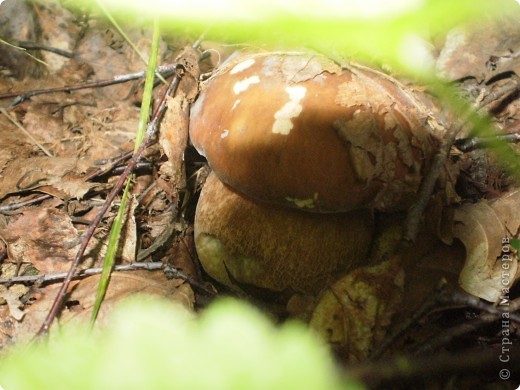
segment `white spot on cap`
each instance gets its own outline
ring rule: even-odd
[[[237,107],[241,100],[239,99],[237,99],[234,103],[231,109],[232,112],[236,107]]]
[[[293,87],[287,87],[286,91],[289,95],[290,101],[286,103],[283,107],[274,114],[275,121],[272,128],[272,133],[279,134],[288,135],[293,127],[293,124],[291,119],[297,117],[301,113],[302,109],[301,101],[305,96],[307,89],[301,86],[295,86]]]
[[[250,77],[238,82],[236,82],[233,88],[235,94],[238,94],[248,89],[248,88],[251,84],[255,84],[260,82],[259,76],[255,75],[255,76]]]
[[[243,61],[234,66],[232,70],[231,69],[230,74],[235,74],[241,72],[246,69],[253,65],[255,62],[255,60],[253,59],[249,59],[244,61]]]
[[[226,138],[229,134],[229,130],[227,129],[225,129],[221,134],[220,138],[222,139]]]

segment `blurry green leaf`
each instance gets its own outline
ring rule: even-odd
[[[223,0],[219,1],[201,0],[184,1],[178,0],[151,0],[144,2],[140,0],[102,0],[115,14],[132,18],[138,16],[161,17],[162,30],[189,32],[197,36],[205,32],[208,38],[249,45],[259,45],[280,48],[315,48],[357,58],[379,58],[392,65],[415,69],[414,64],[409,64],[418,56],[408,55],[420,49],[417,43],[461,23],[476,22],[480,18],[506,13],[518,5],[512,0],[479,1],[467,0],[398,0],[390,2],[383,0],[293,0],[283,1],[267,0],[261,1]]]
[[[101,332],[88,333],[87,328],[65,327],[60,334],[45,343],[28,346],[19,346],[0,361],[0,385],[7,390],[26,389],[126,389],[220,389],[224,390],[263,389],[361,389],[362,386],[352,381],[346,383],[340,379],[326,346],[301,324],[290,323],[278,328],[272,325],[266,317],[251,307],[233,300],[223,300],[212,305],[196,320],[182,308],[166,301],[140,297],[123,302],[112,316],[108,328]]]

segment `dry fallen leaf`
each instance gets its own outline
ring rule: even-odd
[[[4,229],[0,230],[0,237],[8,244],[8,255],[10,260],[19,264],[24,263],[30,263],[41,273],[52,273],[67,272],[78,248],[80,235],[72,223],[69,216],[63,211],[52,208],[37,208],[25,212],[17,219],[9,223]],[[83,263],[89,265],[94,263],[103,257],[107,239],[100,241],[99,237],[94,237],[87,248]]]
[[[310,324],[324,339],[344,353],[348,361],[354,362],[366,359],[369,354],[383,339],[394,315],[398,310],[403,297],[404,274],[396,258],[375,266],[364,268],[359,268],[351,272],[324,291],[313,313]]]
[[[164,118],[161,124],[160,139],[160,144],[169,160],[161,166],[161,174],[165,176],[175,189],[179,190],[185,188],[186,184],[185,172],[184,153],[188,143],[189,114],[190,106],[198,92],[198,80],[200,73],[197,65],[199,56],[195,50],[191,48],[186,48],[177,59],[182,60],[188,72],[182,79],[177,90],[175,97],[168,97],[168,109]]]
[[[22,309],[23,305],[20,298],[29,291],[29,287],[23,284],[15,284],[11,285],[3,284],[0,287],[0,305],[8,304],[7,305],[10,317],[17,321],[21,321],[25,314]],[[27,265],[20,265],[20,267],[16,264],[5,262],[0,265],[0,273],[3,279],[24,274],[29,268]]]
[[[161,166],[161,173],[168,178],[174,188],[178,190],[185,188],[186,184],[184,158],[184,152],[187,146],[188,140],[189,110],[189,104],[184,95],[178,95],[174,98],[168,97],[168,109],[161,125],[160,140],[161,146],[169,160]]]
[[[112,275],[110,284],[103,302],[97,324],[102,325],[106,324],[108,317],[114,306],[118,302],[134,294],[142,294],[166,298],[171,301],[177,302],[184,306],[189,312],[193,310],[195,299],[194,293],[189,285],[178,279],[168,280],[163,272],[133,271],[132,272],[116,273]],[[4,306],[0,306],[0,346],[4,346],[9,343],[15,343],[31,339],[41,326],[53,302],[60,285],[56,283],[34,291],[32,295],[34,302],[24,308],[24,317],[19,321],[14,320],[11,313],[6,310]],[[95,275],[73,283],[64,309],[59,319],[51,329],[51,333],[59,328],[63,324],[71,322],[80,322],[84,323],[89,320],[94,301],[99,280],[99,275]]]
[[[41,38],[45,45],[70,52],[73,52],[78,38],[81,32],[81,28],[75,21],[74,15],[60,4],[47,2],[45,3],[38,3],[38,12],[39,26],[41,30]],[[42,55],[50,71],[57,71],[69,61],[66,57],[58,55],[54,53],[43,51]]]
[[[67,215],[62,211],[51,208],[30,210],[26,212],[17,220],[9,224],[0,234],[8,244],[8,253],[11,261],[19,263],[31,263],[42,273],[66,272],[75,253],[75,244],[78,234]]]
[[[0,199],[9,194],[36,189],[48,186],[50,191],[56,194],[61,194],[65,199],[72,198],[81,199],[94,185],[73,177],[70,173],[78,170],[79,163],[77,158],[65,158],[40,156],[25,158],[21,157],[8,161],[5,166],[0,177]]]
[[[193,308],[194,302],[194,294],[184,290],[179,293],[178,288],[185,283],[179,279],[168,280],[163,272],[137,271],[112,273],[110,284],[102,304],[99,319],[102,324],[104,322],[106,314],[110,312],[115,304],[121,300],[133,294],[146,294],[161,297],[165,297],[171,300],[179,300],[180,303],[185,303],[187,308]],[[71,288],[69,302],[73,302],[73,306],[69,306],[61,315],[60,320],[63,323],[73,320],[86,321],[90,316],[95,299],[99,281],[99,274],[82,280]],[[186,295],[190,296],[191,293],[191,299],[187,299]],[[190,291],[192,289],[187,285]]]
[[[0,293],[0,297],[4,299],[8,306],[10,315],[17,321],[21,321],[25,315],[24,311],[20,309],[23,305],[19,298],[18,294],[13,292],[5,291]]]
[[[464,290],[483,299],[493,302],[498,301],[520,276],[518,265],[518,254],[513,252],[508,240],[513,237],[518,237],[520,225],[520,190],[516,189],[492,201],[483,200],[474,204],[465,204],[455,210],[454,221],[454,236],[463,242],[466,249],[466,261],[459,277],[459,283]]]

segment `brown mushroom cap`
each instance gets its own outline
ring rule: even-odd
[[[405,209],[418,189],[424,166],[432,156],[436,144],[432,129],[427,126],[431,107],[426,98],[411,91],[386,75],[359,67],[345,69],[322,56],[305,53],[265,53],[240,57],[226,63],[205,85],[191,112],[190,131],[191,140],[200,153],[206,156],[212,168],[225,183],[254,198],[313,211],[324,212],[346,211],[366,206],[382,210]]]
[[[266,290],[272,293],[291,292],[316,293],[345,272],[364,263],[373,231],[373,220],[369,210],[358,210],[347,213],[329,214],[306,213],[302,211],[254,201],[223,184],[213,173],[208,178],[202,191],[197,207],[195,222],[195,244],[200,261],[206,272],[215,279],[237,290],[244,290],[254,293]],[[254,290],[247,289],[254,286]]]

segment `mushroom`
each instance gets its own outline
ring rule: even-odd
[[[276,293],[289,298],[293,293],[316,294],[325,286],[352,268],[363,264],[371,238],[373,226],[371,214],[367,209],[347,213],[329,214],[306,213],[298,210],[256,201],[235,191],[220,181],[212,172],[208,177],[201,193],[197,207],[195,223],[195,244],[199,258],[206,272],[215,279],[228,286],[267,297]]]
[[[337,275],[363,263],[370,241],[373,224],[372,209],[390,211],[406,209],[418,189],[423,171],[432,157],[442,132],[430,115],[434,107],[426,97],[403,86],[388,76],[359,66],[345,68],[320,55],[305,53],[261,53],[232,58],[207,80],[191,110],[190,135],[192,143],[207,159],[216,176],[208,179],[198,204],[195,225],[195,243],[202,265],[211,276],[227,285],[241,289],[255,287],[271,291],[298,291],[316,293]]]
[[[427,97],[376,71],[357,66],[345,68],[320,55],[305,53],[261,53],[230,59],[203,85],[201,94],[191,109],[190,136],[193,144],[208,160],[209,164],[221,180],[244,194],[260,200],[317,212],[338,212],[367,207],[385,211],[403,210],[408,207],[418,189],[423,172],[433,155],[443,131],[432,118],[433,105]]]

